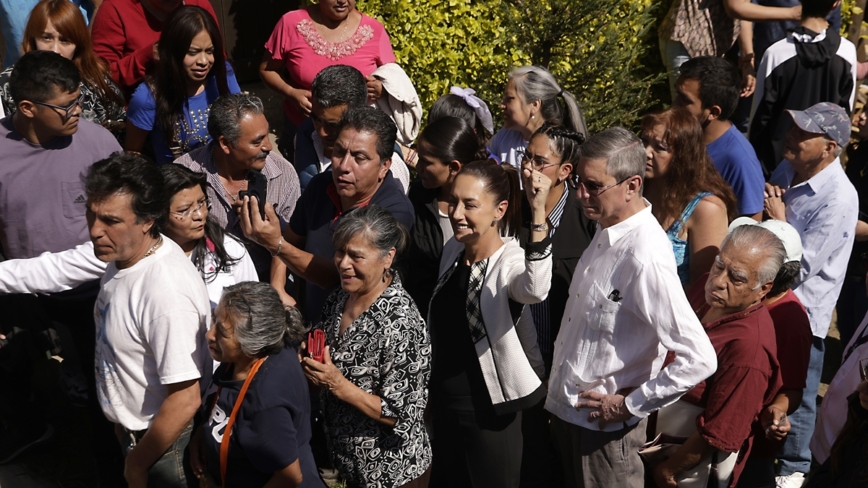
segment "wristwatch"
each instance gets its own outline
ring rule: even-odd
[[[532,232],[546,232],[550,229],[549,228],[547,223],[538,224],[531,223],[530,228]]]

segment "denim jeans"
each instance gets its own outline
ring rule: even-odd
[[[187,449],[192,433],[194,423],[190,422],[179,437],[155,463],[148,469],[148,488],[192,488],[198,485],[198,481],[193,474],[187,456]]]
[[[785,443],[778,456],[778,471],[780,476],[790,475],[795,472],[809,473],[812,459],[809,444],[814,431],[817,409],[816,399],[823,366],[825,348],[824,339],[814,336],[811,350],[805,387],[801,402],[798,408],[789,418],[792,428],[788,434]]]
[[[674,101],[676,94],[675,83],[679,74],[679,70],[681,65],[691,59],[689,54],[684,46],[681,42],[667,39],[659,38],[659,46],[663,62],[668,74],[671,97]]]

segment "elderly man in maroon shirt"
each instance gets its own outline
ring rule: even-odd
[[[773,321],[762,301],[772,287],[777,273],[784,260],[785,250],[782,243],[772,232],[757,226],[742,226],[733,229],[724,241],[706,281],[701,279],[688,293],[688,299],[696,312],[717,354],[718,368],[715,374],[683,396],[681,400],[705,408],[696,418],[696,432],[669,458],[654,469],[654,481],[661,487],[676,487],[678,476],[692,468],[717,449],[725,454],[740,452],[728,486],[735,486],[752,442],[751,426],[765,406],[771,403],[781,386]]]

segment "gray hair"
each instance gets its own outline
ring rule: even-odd
[[[300,343],[306,332],[301,314],[296,307],[285,308],[275,290],[268,283],[248,281],[240,283],[224,288],[220,303],[224,310],[232,320],[234,327],[234,334],[242,351],[246,356],[258,358],[279,353],[284,347]]]
[[[634,176],[639,176],[644,180],[645,168],[647,159],[644,146],[639,138],[632,132],[622,127],[612,127],[596,134],[584,142],[581,147],[581,157],[587,159],[601,159],[607,161],[606,172],[619,181]]]
[[[371,245],[380,252],[380,257],[385,256],[392,248],[396,248],[396,255],[401,254],[408,246],[410,237],[406,228],[388,211],[378,205],[368,205],[368,206],[355,210],[343,217],[337,226],[332,237],[334,249],[343,249],[353,237],[360,234],[365,235]]]
[[[752,289],[757,289],[766,283],[774,281],[786,257],[786,251],[782,242],[774,233],[764,228],[753,225],[742,225],[732,230],[724,239],[720,248],[722,250],[731,245],[734,250],[742,251],[761,252],[766,255],[757,271],[757,285]]]
[[[334,65],[325,68],[318,73],[312,82],[311,89],[312,98],[325,108],[329,108],[342,105],[353,107],[366,105],[368,97],[366,80],[359,70],[350,66],[342,65]]]
[[[233,146],[237,144],[241,136],[240,123],[241,119],[248,115],[255,115],[264,114],[263,103],[259,97],[246,93],[237,93],[218,97],[210,106],[210,113],[208,119],[208,131],[213,141],[217,141],[221,135]]]
[[[513,83],[516,91],[525,103],[531,103],[537,100],[541,102],[540,109],[542,118],[546,121],[561,125],[583,135],[587,138],[589,134],[581,109],[575,97],[568,91],[562,89],[552,74],[546,69],[540,66],[522,66],[511,71],[508,77]],[[559,97],[563,98],[564,106],[557,102]]]

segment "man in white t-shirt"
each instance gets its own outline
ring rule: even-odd
[[[116,424],[116,432],[126,455],[124,475],[130,487],[186,487],[189,474],[178,469],[192,428],[191,419],[200,405],[199,379],[210,370],[210,359],[204,337],[210,314],[209,300],[202,278],[179,246],[158,232],[167,217],[168,199],[161,174],[155,165],[138,156],[116,155],[93,164],[85,182],[88,227],[96,258],[108,263],[94,311],[96,328],[95,367],[99,402],[107,418]]]

